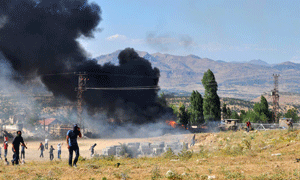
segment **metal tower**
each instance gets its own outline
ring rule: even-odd
[[[273,111],[272,115],[275,122],[278,122],[277,116],[279,108],[279,98],[278,83],[278,77],[281,75],[277,74],[273,74],[274,80],[274,89],[272,91],[271,96],[272,94],[273,106]]]
[[[83,73],[80,72],[76,75],[78,75],[78,87],[75,88],[75,91],[77,91],[77,105],[78,121],[79,125],[82,130],[82,133],[84,133],[84,124],[82,116],[83,95],[83,92],[86,91],[86,78],[87,74],[85,72]]]

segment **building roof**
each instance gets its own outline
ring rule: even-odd
[[[56,119],[57,118],[46,118],[48,119],[39,120],[38,123],[42,125],[46,125],[47,126],[54,122]]]

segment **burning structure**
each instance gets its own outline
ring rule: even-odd
[[[100,111],[120,122],[131,122],[137,124],[152,122],[163,114],[170,111],[156,102],[160,72],[157,68],[152,68],[151,63],[140,57],[133,49],[129,48],[122,51],[119,55],[119,65],[117,66],[110,64],[99,65],[95,60],[88,59],[84,50],[80,45],[77,40],[81,36],[92,38],[101,20],[101,8],[96,4],[90,3],[86,0],[0,0],[0,52],[4,57],[4,63],[8,63],[13,69],[13,79],[20,83],[27,83],[39,77],[48,90],[52,92],[54,96],[63,96],[74,102],[76,99],[77,76],[73,72],[85,72],[87,75],[89,89],[85,94],[83,99],[90,114],[94,114]],[[139,90],[135,87],[141,87]]]

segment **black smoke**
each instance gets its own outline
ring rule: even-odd
[[[108,64],[102,66],[93,60],[87,60],[86,53],[76,40],[82,36],[92,38],[97,26],[101,20],[101,9],[97,4],[90,3],[86,0],[44,0],[40,1],[28,0],[0,0],[0,50],[17,74],[19,78],[14,78],[21,83],[27,82],[34,78],[39,77],[48,89],[56,96],[64,96],[73,101],[76,101],[76,92],[74,91],[78,84],[78,77],[73,74],[61,74],[67,72],[84,72],[88,74],[88,87],[101,88],[108,88],[158,86],[159,78],[159,70],[151,66],[150,62],[140,57],[133,49],[127,48],[119,54],[119,66]],[[120,122],[125,121],[129,121],[137,123],[151,122],[160,115],[165,112],[164,108],[156,102],[157,94],[157,89],[152,89],[138,90],[134,89],[128,90],[101,90],[89,90],[84,93],[84,98],[88,110],[91,114],[102,110],[109,116]],[[58,74],[51,76],[45,74]]]

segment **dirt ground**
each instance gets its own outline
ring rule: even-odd
[[[176,180],[195,179],[239,179],[254,180],[285,179],[300,179],[300,161],[295,160],[300,157],[299,153],[300,145],[300,130],[291,131],[283,130],[270,130],[268,131],[252,131],[248,133],[243,131],[231,132],[209,133],[200,133],[196,134],[196,144],[191,149],[192,155],[187,154],[179,156],[171,156],[131,158],[96,158],[90,159],[90,153],[88,149],[92,144],[97,143],[95,150],[98,154],[105,147],[122,143],[134,142],[177,141],[190,143],[193,134],[172,135],[168,134],[163,136],[148,138],[90,139],[79,139],[80,153],[85,159],[80,160],[78,164],[78,168],[69,167],[67,162],[68,154],[65,140],[48,142],[57,149],[57,143],[64,143],[62,150],[62,161],[57,160],[57,150],[54,153],[54,161],[49,161],[49,151],[45,151],[45,158],[39,158],[39,152],[37,149],[40,141],[28,141],[28,148],[26,152],[26,164],[18,166],[7,166],[0,163],[0,179],[16,179],[20,180],[27,179],[102,179],[172,179]],[[168,171],[174,172],[174,178],[169,178],[166,175]],[[10,160],[13,153],[9,152]],[[120,163],[120,167],[115,165]]]
[[[103,149],[109,146],[115,145],[119,145],[119,143],[140,142],[150,142],[150,143],[158,141],[163,141],[167,142],[172,141],[177,141],[190,143],[193,135],[192,134],[174,135],[167,134],[159,137],[147,138],[124,138],[112,139],[114,138],[108,139],[94,139],[82,138],[78,138],[78,142],[80,150],[80,156],[90,159],[90,154],[89,147],[95,143],[98,145],[95,148],[95,154],[101,154]],[[48,144],[48,150],[45,149],[44,154],[44,158],[40,158],[40,150],[38,150],[41,141],[28,141],[24,138],[25,143],[27,143],[28,149],[25,149],[25,161],[49,161],[50,157],[49,153],[49,149],[51,145],[54,147],[54,160],[57,159],[57,143],[63,143],[62,148],[62,155],[61,153],[62,160],[68,160],[68,152],[66,140],[49,140]],[[12,139],[9,139],[9,143],[8,160],[12,159],[11,143]],[[3,154],[3,149],[2,152]]]

